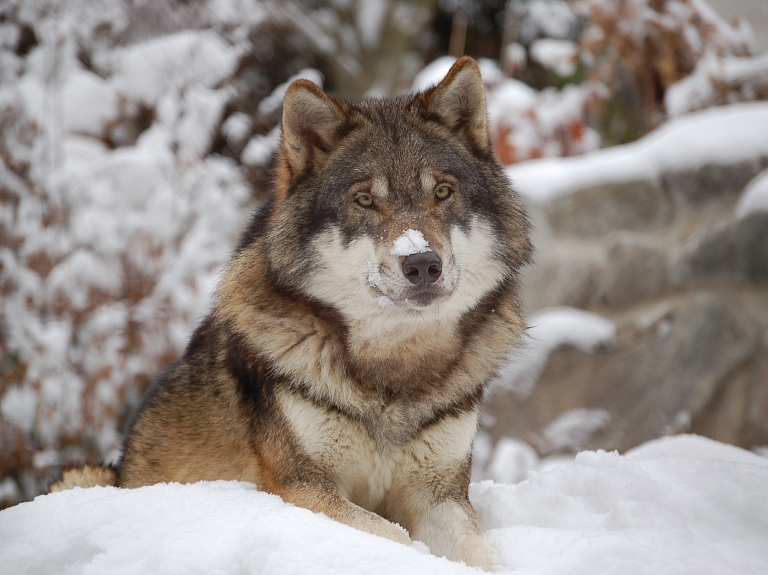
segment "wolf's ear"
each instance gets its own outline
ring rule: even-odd
[[[428,114],[437,116],[443,124],[467,138],[483,153],[489,153],[491,148],[486,108],[485,94],[479,67],[473,59],[465,56],[459,59],[452,67],[444,79],[436,87],[425,93]]]
[[[312,164],[330,151],[334,145],[338,129],[344,121],[344,117],[336,104],[315,84],[306,80],[297,80],[290,85],[284,99],[282,121],[282,152],[292,173],[292,177],[297,177],[306,171]]]

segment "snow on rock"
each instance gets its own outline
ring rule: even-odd
[[[539,460],[538,456],[535,450],[525,442],[507,437],[503,437],[498,442],[492,452],[490,459],[484,472],[473,473],[473,479],[478,479],[478,475],[499,483],[518,483],[526,479],[529,471],[535,468]]]
[[[612,572],[670,574],[701,573],[746,575],[764,573],[768,558],[764,537],[768,529],[768,459],[700,437],[682,436],[649,443],[626,456],[601,451],[579,453],[573,462],[545,471],[529,472],[528,479],[514,485],[486,481],[470,486],[470,495],[502,573],[591,575]],[[405,546],[359,531],[255,489],[251,484],[222,481],[187,485],[162,484],[136,489],[99,488],[77,489],[43,496],[0,512],[0,552],[2,573],[59,573],[78,574],[145,573],[149,574],[270,573],[424,573],[444,574],[479,573],[475,569],[425,553],[424,545]]]
[[[616,327],[613,322],[599,315],[574,308],[564,306],[548,308],[539,311],[529,317],[524,349],[512,351],[507,364],[501,371],[494,383],[507,388],[524,397],[530,393],[550,353],[562,345],[573,345],[586,352],[591,352],[601,346],[612,343],[615,339]]]
[[[590,409],[578,408],[565,413],[548,425],[542,434],[540,449],[552,452],[568,449],[579,449],[583,447],[593,434],[606,426],[610,419],[608,412],[603,409]]]
[[[508,168],[507,173],[520,193],[538,203],[545,203],[583,188],[605,183],[657,178],[666,170],[679,170],[711,163],[735,163],[753,158],[758,155],[768,156],[768,102],[751,102],[710,109],[675,118],[636,142],[590,153],[576,158],[549,158],[519,163]]]
[[[402,235],[397,238],[390,253],[396,256],[407,256],[418,253],[422,253],[430,251],[427,240],[424,237],[422,232],[417,230],[409,229],[404,231]]]
[[[745,188],[736,207],[736,214],[739,218],[743,218],[756,211],[768,211],[768,170],[765,170],[756,176]]]

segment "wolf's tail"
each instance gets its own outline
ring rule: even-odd
[[[62,479],[52,484],[49,489],[50,493],[71,489],[75,487],[80,487],[85,488],[97,486],[117,486],[117,477],[116,470],[113,466],[94,467],[86,465],[82,467],[70,469],[64,472]]]

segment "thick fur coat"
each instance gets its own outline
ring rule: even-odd
[[[525,329],[518,300],[518,271],[530,259],[529,225],[519,200],[492,153],[481,76],[473,59],[461,58],[438,86],[413,96],[348,102],[329,97],[311,82],[300,80],[291,85],[285,97],[281,148],[273,198],[254,217],[225,272],[210,313],[193,335],[183,357],[157,380],[132,423],[117,469],[71,470],[53,489],[80,484],[113,484],[131,488],[156,483],[227,479],[247,481],[288,501],[363,530],[407,544],[413,539],[425,542],[433,553],[491,570],[494,561],[468,497],[472,445],[483,391]]]

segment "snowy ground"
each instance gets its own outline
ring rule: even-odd
[[[517,485],[482,482],[471,486],[471,496],[502,571],[511,570],[521,575],[538,573],[580,575],[607,573],[635,574],[755,574],[768,572],[768,458],[696,436],[680,436],[651,442],[621,457],[617,453],[583,452],[572,463],[542,472],[530,472],[528,478]],[[423,543],[410,548],[358,531],[306,510],[283,503],[278,497],[256,491],[251,485],[232,482],[158,485],[132,490],[109,488],[78,489],[39,497],[0,512],[0,574],[92,574],[143,573],[186,574],[307,573],[472,573],[474,569],[427,554]]]

